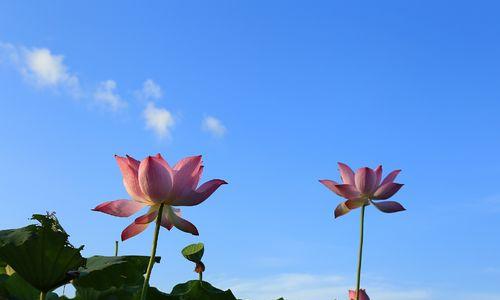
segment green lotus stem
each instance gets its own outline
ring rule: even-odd
[[[42,291],[40,294],[39,300],[40,299],[41,300],[45,300],[47,295],[47,293]]]
[[[141,300],[146,300],[147,294],[147,290],[149,285],[149,281],[151,276],[152,269],[155,262],[156,255],[156,251],[158,240],[161,222],[163,209],[164,208],[164,204],[162,203],[159,208],[158,213],[156,220],[156,224],[153,241],[152,249],[150,258],[148,266],[146,273],[145,280],[143,284],[143,286],[141,294]]]
[[[118,256],[119,244],[119,242],[117,241],[115,241],[115,256]]]
[[[199,281],[202,282],[203,280],[203,272],[200,272],[199,275]]]
[[[358,256],[357,278],[356,289],[356,300],[359,300],[360,295],[359,294],[360,286],[361,274],[362,256],[363,248],[364,228],[364,219],[365,209],[366,205],[363,205],[361,209],[360,226],[360,240]]]

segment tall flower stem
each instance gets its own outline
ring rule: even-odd
[[[117,241],[115,241],[115,256],[118,256],[119,246],[119,242]]]
[[[41,300],[45,300],[46,298],[47,293],[45,292],[40,292],[40,296],[39,299]]]
[[[366,205],[363,205],[361,209],[360,226],[360,240],[358,256],[357,278],[356,289],[356,300],[359,300],[360,294],[359,295],[360,285],[361,275],[362,255],[363,249],[364,229],[364,221],[365,209]]]
[[[161,204],[158,213],[156,220],[156,224],[154,234],[152,249],[150,258],[142,290],[141,295],[141,300],[146,300],[147,295],[147,291],[149,284],[149,282],[154,263],[155,263],[156,253],[157,246],[160,228],[164,204]]]

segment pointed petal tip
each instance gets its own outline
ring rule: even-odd
[[[118,199],[120,200],[109,201],[99,204],[94,208],[90,210],[96,211],[119,217],[128,217],[132,215],[141,209],[146,204],[140,203],[132,200]]]
[[[127,234],[123,232],[121,234],[121,241],[123,242],[131,238],[131,236],[127,236]]]
[[[103,203],[101,204],[100,204],[93,208],[91,208],[91,211],[99,212],[103,212],[102,209],[103,205],[107,203]]]
[[[121,240],[124,241],[137,235],[143,232],[148,226],[148,224],[137,224],[134,222],[133,222],[122,231],[121,236]]]
[[[346,214],[350,212],[350,210],[345,204],[345,202],[342,202],[336,207],[334,211],[334,215],[335,219],[339,218],[341,216]]]
[[[340,177],[341,177],[343,183],[348,184],[354,184],[354,177],[355,173],[353,171],[348,165],[341,162],[338,162],[338,169],[340,173]]]

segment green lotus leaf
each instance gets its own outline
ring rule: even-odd
[[[187,259],[195,263],[200,263],[204,253],[204,244],[202,243],[198,243],[196,244],[192,244],[185,247],[182,251],[182,255]]]
[[[196,280],[192,280],[185,283],[176,285],[170,294],[170,296],[179,297],[176,299],[183,300],[237,300],[231,291],[232,290],[223,291],[214,287],[208,282]]]
[[[140,300],[141,293],[142,289],[142,285],[140,286],[124,286],[120,288],[115,287],[105,290],[101,291],[95,290],[91,288],[81,289],[77,290],[76,297],[70,300]],[[158,289],[150,287],[148,291],[147,300],[180,300],[179,298],[170,295],[159,291]]]
[[[33,215],[33,219],[38,221],[40,225],[31,225],[18,229],[4,230],[0,231],[0,259],[10,266],[17,274],[33,287],[41,291],[48,292],[69,282],[75,276],[69,271],[74,271],[85,264],[85,260],[80,253],[84,246],[76,248],[69,243],[68,239],[68,235],[63,229],[54,215]]]
[[[31,300],[39,298],[40,291],[36,289],[29,284],[18,275],[14,273],[13,275],[9,276],[5,274],[1,276],[0,282],[1,290],[0,294],[7,299],[26,300]]]
[[[164,293],[153,287],[150,287],[148,291],[148,294],[147,299],[150,300],[181,300],[178,296],[170,295],[171,294]],[[138,299],[133,299],[136,300],[140,300]]]
[[[105,290],[96,290],[92,288],[78,288],[74,300],[135,300],[140,292],[142,287],[140,286],[124,286],[119,288],[115,287],[110,288]]]
[[[77,289],[81,291],[85,288],[91,288],[98,291],[105,291],[114,288],[120,289],[125,286],[142,286],[144,280],[144,276],[149,262],[149,257],[145,256],[94,256],[87,259],[87,265],[79,269],[79,278],[73,279],[73,284]],[[159,263],[161,258],[156,256],[156,262]]]
[[[33,287],[18,275],[15,273],[10,276],[5,274],[0,275],[0,299],[17,300],[30,300],[39,299],[40,291]],[[52,299],[58,299],[58,296],[54,293],[47,293],[47,300]]]
[[[7,271],[6,270],[7,264],[4,262],[0,260],[0,275],[2,274],[6,274]]]

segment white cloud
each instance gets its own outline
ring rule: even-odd
[[[143,113],[146,123],[146,128],[154,131],[159,138],[170,137],[170,132],[175,123],[175,121],[171,113],[167,109],[163,108],[156,107],[154,103],[149,102],[146,107]]]
[[[203,119],[202,124],[202,130],[203,130],[210,133],[214,136],[219,138],[224,136],[226,132],[226,128],[219,119],[216,118],[211,116],[208,116]]]
[[[127,106],[127,103],[121,99],[120,95],[116,93],[117,83],[113,80],[107,80],[100,83],[96,90],[94,94],[94,99],[99,103],[113,111],[116,111]]]
[[[30,49],[22,46],[20,48],[10,44],[0,43],[0,52],[2,61],[7,61],[13,64],[24,77],[32,83],[39,87],[62,88],[74,97],[80,97],[80,86],[78,77],[76,75],[69,73],[68,68],[64,63],[64,56],[54,54],[47,48],[34,48]]]
[[[294,273],[290,274],[283,274],[255,279],[240,279],[218,280],[217,285],[225,288],[229,288],[239,297],[243,299],[262,300],[276,299],[283,296],[287,300],[306,300],[310,299],[319,300],[330,300],[335,299],[342,300],[348,298],[348,290],[352,288],[342,276],[332,275],[319,275],[300,273]],[[430,292],[424,289],[404,288],[397,288],[387,285],[378,283],[372,287],[367,285],[367,292],[371,299],[396,300],[434,300],[439,298],[433,298]]]
[[[138,91],[136,91],[136,95],[139,99],[146,100],[155,100],[159,99],[163,96],[163,92],[160,86],[151,79],[147,79],[143,84],[142,89]]]

